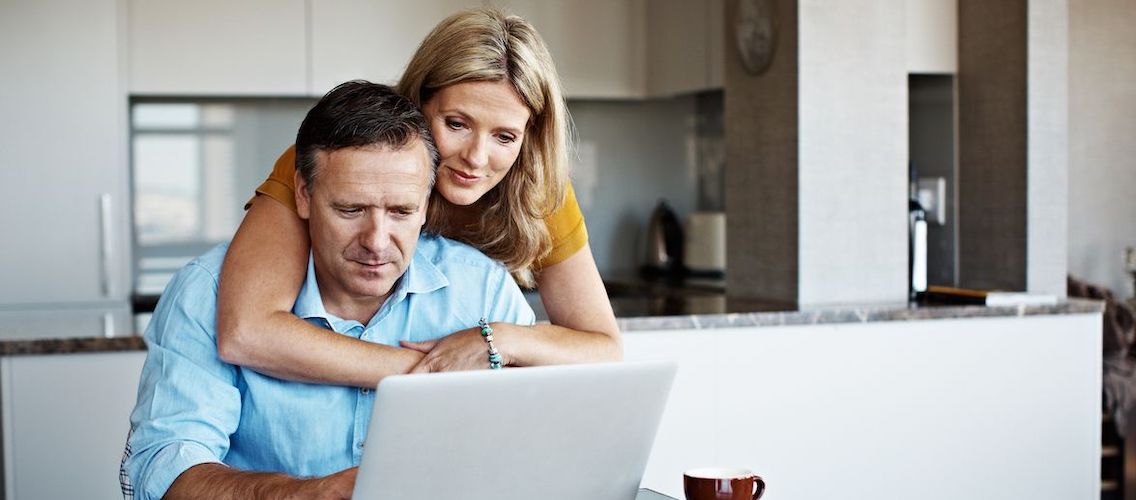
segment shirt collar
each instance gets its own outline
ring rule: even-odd
[[[392,292],[376,314],[376,317],[380,316],[383,310],[402,301],[408,294],[427,293],[448,286],[449,281],[436,265],[420,252],[416,251],[410,264],[404,274],[396,283]],[[326,320],[337,332],[341,329],[337,326],[345,321],[328,312],[324,306],[315,273],[314,258],[310,252],[306,277],[293,308],[293,314],[304,319],[320,318]],[[429,236],[421,236],[420,243]]]

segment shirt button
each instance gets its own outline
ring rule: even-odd
[[[361,388],[360,391],[362,394],[366,395],[370,393],[370,389],[368,388]]]
[[[358,443],[358,449],[363,449],[364,447],[364,442],[362,442]]]

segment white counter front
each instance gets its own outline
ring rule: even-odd
[[[850,499],[909,500],[1099,499],[1101,407],[1101,314],[1079,310],[1072,313],[999,317],[636,331],[624,335],[627,360],[678,360],[680,368],[642,485],[681,499],[683,470],[707,466],[747,467],[766,478],[768,498],[780,500]]]

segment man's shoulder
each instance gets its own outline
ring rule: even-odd
[[[501,273],[507,274],[507,269],[499,262],[487,256],[475,247],[459,241],[432,234],[423,233],[420,237],[417,250],[419,255],[444,272],[450,270],[479,271],[492,274]]]
[[[202,255],[191,260],[175,273],[164,290],[162,296],[181,295],[191,294],[195,296],[206,291],[215,292],[218,286],[222,264],[228,247],[228,242],[217,245]]]
[[[198,267],[215,277],[219,277],[221,270],[223,261],[229,246],[229,242],[224,242],[214,247],[205,253],[195,258],[188,263],[186,267]]]

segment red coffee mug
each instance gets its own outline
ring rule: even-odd
[[[763,494],[765,487],[763,479],[747,469],[715,468],[701,468],[687,471],[684,475],[684,489],[686,500],[758,500]]]

